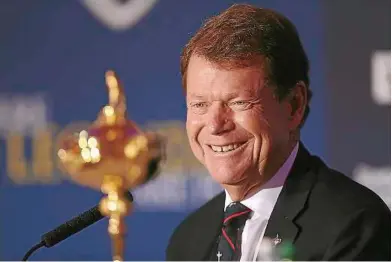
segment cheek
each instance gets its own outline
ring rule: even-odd
[[[263,116],[263,126],[261,129],[263,141],[264,145],[262,149],[262,154],[267,154],[279,147],[287,142],[289,138],[288,133],[287,121],[285,121],[286,117],[280,110],[275,110]]]
[[[254,111],[256,112],[248,112],[241,114],[236,115],[236,122],[240,127],[248,132],[248,134],[256,138],[262,137],[268,133],[269,133],[270,125],[270,121],[262,115],[259,111]]]
[[[186,129],[190,145],[193,151],[196,155],[199,155],[201,151],[201,148],[199,139],[199,135],[203,127],[203,120],[198,117],[188,114],[187,117],[186,125]]]
[[[201,130],[203,126],[202,121],[200,117],[196,117],[193,115],[188,113],[186,122],[186,126],[187,132],[189,139],[193,140],[197,140],[197,137]]]
[[[239,115],[236,118],[237,123],[244,129],[253,140],[253,158],[259,161],[265,158],[269,153],[274,142],[274,136],[275,132],[273,130],[274,125],[272,120],[266,115],[259,111],[260,110],[256,110],[247,114]]]

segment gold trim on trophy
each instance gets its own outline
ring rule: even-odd
[[[106,195],[100,202],[100,212],[109,217],[108,231],[112,241],[112,252],[114,261],[124,261],[124,236],[126,232],[124,219],[131,211],[132,205],[125,197],[126,190],[135,188],[155,177],[159,170],[164,156],[163,140],[155,134],[143,131],[133,122],[127,119],[126,102],[123,88],[116,74],[112,71],[108,71],[105,76],[109,99],[108,104],[101,109],[97,118],[90,127],[80,130],[71,130],[59,141],[58,155],[61,166],[71,178],[76,183],[102,191]]]

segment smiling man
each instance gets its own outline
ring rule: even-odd
[[[207,169],[215,181],[222,185],[224,191],[187,217],[174,232],[167,248],[167,260],[188,260],[253,261],[257,259],[263,240],[272,239],[277,250],[284,244],[290,244],[294,251],[288,258],[298,260],[390,260],[390,210],[376,194],[340,173],[327,167],[317,156],[312,156],[300,141],[300,131],[309,112],[309,102],[311,98],[308,75],[309,67],[307,57],[295,28],[289,20],[274,11],[246,5],[235,5],[219,15],[208,20],[186,46],[181,59],[181,69],[187,104],[187,132],[192,150],[197,158]]]

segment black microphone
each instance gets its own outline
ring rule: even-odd
[[[25,255],[21,261],[27,261],[28,257],[35,251],[40,248],[44,246],[48,248],[53,246],[89,226],[100,220],[104,217],[99,210],[99,205],[97,205],[92,208],[75,217],[51,231],[41,236],[41,242],[32,247]],[[127,190],[126,195],[127,199],[131,202],[133,202],[133,197],[131,193]]]

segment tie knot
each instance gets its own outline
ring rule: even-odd
[[[230,224],[235,221],[237,221],[241,224],[244,224],[245,222],[248,218],[252,210],[247,207],[239,202],[232,202],[226,209],[223,223],[225,226]]]

